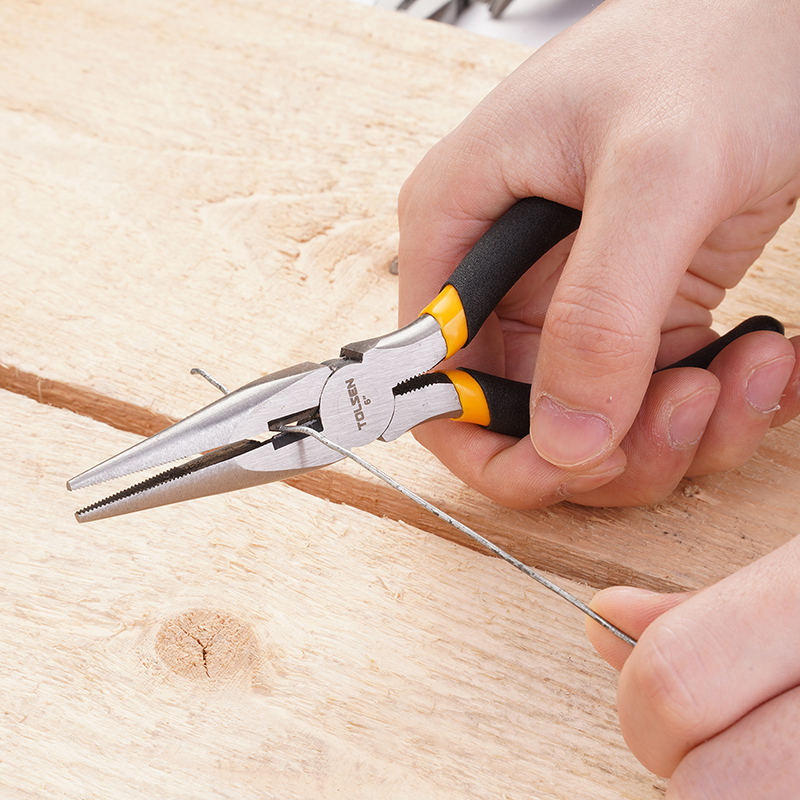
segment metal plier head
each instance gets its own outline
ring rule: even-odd
[[[303,363],[258,379],[230,393],[188,417],[68,481],[70,491],[178,461],[160,473],[77,512],[77,520],[84,522],[281,480],[330,464],[344,457],[310,435],[290,430],[293,423],[309,427],[349,450],[376,440],[392,441],[423,421],[444,417],[480,424],[494,431],[519,438],[528,434],[530,385],[470,370],[428,371],[469,343],[505,294],[538,259],[579,226],[581,212],[541,198],[526,198],[516,203],[480,239],[453,272],[440,293],[413,323],[392,333],[344,346],[338,358],[321,363]],[[673,366],[706,366],[729,341],[753,329],[784,330],[781,324],[769,317],[753,317],[708,347]]]
[[[424,373],[443,359],[447,345],[436,319],[426,314],[402,329],[387,335],[345,346],[339,358],[319,364],[308,362],[264,376],[230,393],[188,417],[70,480],[67,487],[73,490],[182,459],[182,463],[76,513],[79,521],[87,521],[284,479],[331,463],[343,457],[311,437],[276,430],[295,423],[310,424],[349,449],[378,439],[393,440],[423,420],[461,411],[453,384],[433,383],[418,387],[416,397],[402,391],[406,378]]]

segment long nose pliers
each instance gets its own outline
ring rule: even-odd
[[[303,363],[256,379],[171,426],[68,481],[70,491],[180,460],[178,464],[75,513],[78,521],[83,522],[272,482],[313,470],[341,459],[342,455],[311,436],[290,430],[292,425],[307,426],[349,450],[376,440],[393,441],[420,423],[437,418],[453,418],[521,439],[529,432],[530,385],[467,369],[430,371],[469,343],[506,293],[534,263],[580,225],[581,212],[541,198],[528,198],[518,201],[482,236],[454,271],[439,294],[411,324],[386,335],[345,345],[338,358],[321,363]],[[732,340],[752,330],[773,330],[783,333],[783,325],[769,316],[752,317],[707,347],[672,366],[706,366]]]

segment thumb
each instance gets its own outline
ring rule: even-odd
[[[648,386],[660,340],[661,326],[676,294],[680,280],[705,236],[700,221],[663,201],[638,197],[634,204],[614,202],[615,191],[605,191],[600,210],[587,194],[582,224],[548,309],[538,352],[532,392],[531,427],[532,442],[541,457],[558,467],[590,469],[605,460],[621,442],[638,412]]]
[[[589,604],[592,609],[637,640],[647,627],[662,614],[693,596],[696,592],[673,593],[663,594],[642,589],[622,586],[605,589],[599,592]],[[632,651],[631,647],[587,616],[586,621],[587,635],[598,654],[614,668],[620,671]]]

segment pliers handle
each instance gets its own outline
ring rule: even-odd
[[[421,313],[433,316],[439,323],[447,344],[447,358],[470,343],[496,306],[525,272],[547,252],[579,227],[582,212],[545,199],[533,197],[517,201],[478,241],[456,268],[437,296]],[[491,430],[520,438],[528,434],[530,423],[529,409],[531,385],[469,369],[459,369],[450,371],[431,373],[419,380],[431,382],[451,381],[459,394],[463,414],[455,419],[479,424]],[[657,371],[683,367],[708,368],[716,356],[735,339],[752,331],[767,330],[784,334],[783,324],[767,314],[750,317],[723,336],[689,356]]]

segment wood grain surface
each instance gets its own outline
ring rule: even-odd
[[[578,618],[500,563],[447,541],[452,532],[350,464],[339,464],[283,484],[78,528],[70,513],[98,495],[67,495],[65,479],[216,398],[216,390],[188,371],[201,365],[230,387],[297,362],[335,357],[341,344],[390,331],[396,325],[396,197],[402,182],[422,155],[529,53],[523,48],[335,0],[191,0],[168,6],[154,0],[53,0],[44,4],[10,0],[0,10],[0,389],[4,482],[0,528],[4,550],[5,708],[0,785],[8,797],[375,798],[650,798],[664,793],[624,750],[614,723],[613,677],[591,653]],[[502,509],[458,482],[410,437],[363,449],[379,466],[535,567],[592,588],[620,582],[661,589],[699,588],[776,548],[797,532],[800,423],[771,432],[743,469],[682,484],[664,503],[641,509],[585,509],[567,504],[531,513]],[[799,332],[800,216],[794,216],[718,312],[721,330],[752,313],[773,313]]]

